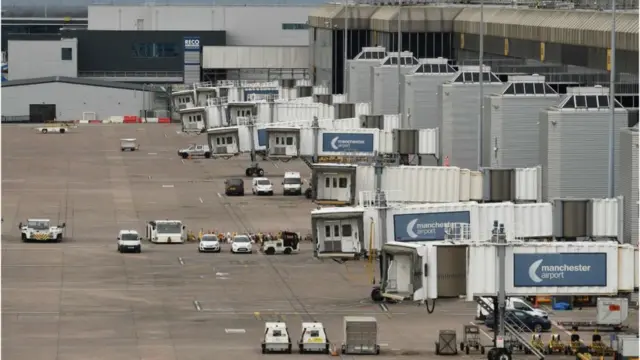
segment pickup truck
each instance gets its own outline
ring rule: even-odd
[[[203,145],[191,144],[189,147],[178,150],[178,155],[184,159],[191,157],[200,156],[207,158],[211,158],[212,153],[208,145]]]

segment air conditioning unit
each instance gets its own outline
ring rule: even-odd
[[[227,152],[227,146],[220,146],[216,147],[216,154],[226,154]]]
[[[273,147],[271,150],[271,154],[274,155],[282,156],[286,155],[286,148],[284,147]]]

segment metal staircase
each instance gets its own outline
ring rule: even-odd
[[[308,169],[313,169],[313,157],[311,156],[300,156],[300,159],[310,168]]]
[[[507,337],[505,340],[505,346],[513,347],[515,345],[519,345],[534,355],[540,360],[544,360],[544,354],[530,343],[523,334],[531,331],[520,319],[513,315],[505,314],[505,320],[507,316],[509,318],[505,322],[505,330]],[[487,298],[479,297],[476,302],[481,306],[481,308],[487,312],[487,317],[493,316],[493,307],[491,303]]]

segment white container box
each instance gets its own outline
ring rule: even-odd
[[[628,298],[597,298],[597,312],[596,323],[600,325],[611,326],[618,326],[628,319]]]
[[[494,228],[494,221],[498,221],[499,223],[504,225],[507,237],[507,241],[513,241],[515,237],[514,203],[508,202],[503,202],[501,203],[493,203],[479,204],[478,207],[479,220],[478,218],[479,241],[490,241],[492,236],[492,232]]]
[[[456,167],[402,166],[384,167],[382,180],[384,189],[390,191],[391,201],[399,201],[411,203],[439,203],[460,202],[460,169]]]
[[[618,198],[610,198],[606,199],[591,199],[592,207],[592,236],[599,237],[618,237],[618,235],[622,235],[618,228],[621,223],[622,216],[619,212],[620,206]]]
[[[517,204],[514,206],[515,218],[515,238],[520,239],[548,238],[552,237],[553,231],[553,207],[551,203],[530,203],[528,204]]]
[[[508,296],[527,296],[539,294],[558,295],[610,295],[618,293],[618,244],[611,242],[569,242],[565,243],[529,242],[506,247],[506,290]],[[470,243],[468,250],[467,283],[467,299],[472,300],[474,296],[494,296],[497,292],[497,282],[498,270],[496,250],[495,246],[480,242]]]
[[[631,274],[629,270],[635,268],[637,260],[634,246],[626,244],[618,246],[618,287],[620,292],[633,292],[635,285],[635,280],[637,277],[637,273]]]
[[[523,201],[538,201],[540,196],[539,191],[540,190],[541,176],[542,171],[540,166],[529,168],[515,168],[516,184],[516,200]]]

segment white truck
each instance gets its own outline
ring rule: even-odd
[[[142,239],[136,230],[120,230],[117,239],[117,244],[118,252],[123,253],[131,251],[137,253],[141,253],[141,241]]]
[[[323,324],[318,322],[302,322],[302,334],[298,344],[300,354],[309,353],[320,353],[329,354],[330,350],[330,343]]]
[[[58,124],[46,125],[44,126],[35,128],[36,131],[42,133],[42,134],[53,133],[58,133],[63,134],[67,132],[69,132],[70,129],[78,127],[76,126],[72,126],[62,123]]]
[[[547,318],[549,314],[545,311],[534,307],[528,302],[522,298],[516,297],[510,297],[506,299],[506,310],[520,310],[528,314],[533,316]],[[486,310],[484,310],[479,304],[477,307],[476,320],[484,321],[489,314]],[[485,299],[490,306],[493,307],[493,302],[489,299]]]
[[[302,195],[302,180],[301,176],[299,172],[285,172],[282,184],[283,188],[283,195]]]
[[[186,226],[184,226],[180,220],[155,220],[147,222],[146,231],[146,238],[153,243],[184,243],[186,239]]]
[[[139,150],[139,144],[137,144],[137,139],[135,138],[125,138],[120,140],[120,144],[121,150],[123,152],[127,150],[130,151],[134,151]]]
[[[278,352],[292,353],[292,344],[286,323],[282,322],[266,322],[265,327],[264,338],[261,345],[262,354]]]
[[[209,145],[190,144],[187,148],[179,149],[177,154],[184,159],[191,157],[196,157],[196,156],[200,157],[211,158],[212,152]]]
[[[56,225],[52,226],[49,219],[28,219],[25,224],[21,222],[18,226],[21,232],[21,238],[23,242],[34,241],[52,241],[61,242],[63,239],[63,231],[67,224]]]
[[[300,238],[297,233],[284,231],[278,239],[268,240],[263,240],[261,247],[261,252],[267,255],[284,254],[290,255],[294,252],[299,252],[300,250],[299,244]]]

